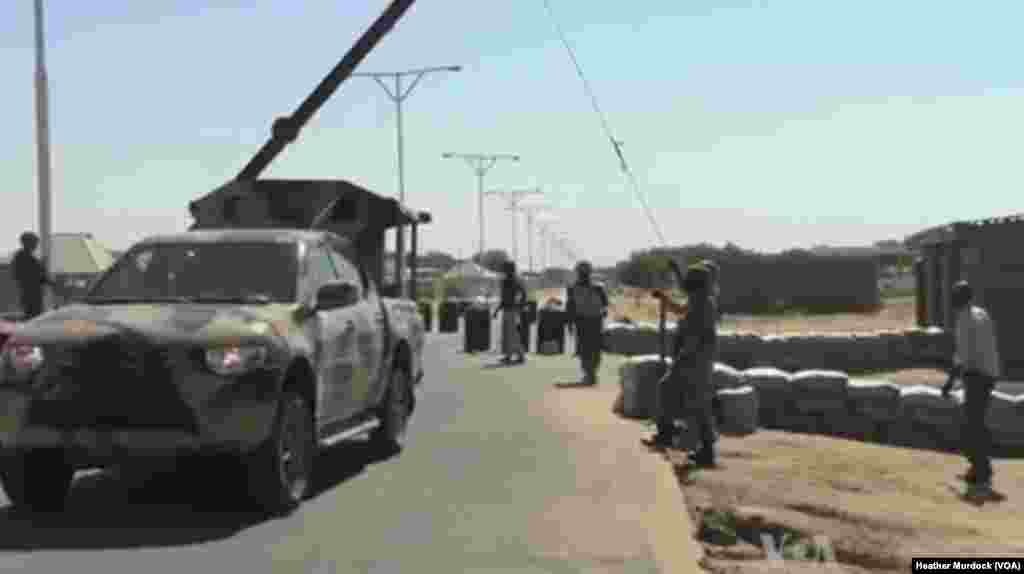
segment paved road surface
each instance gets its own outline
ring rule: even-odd
[[[432,335],[425,352],[427,375],[411,430],[411,441],[403,453],[385,460],[373,460],[358,441],[337,447],[323,457],[324,478],[321,492],[292,516],[268,522],[235,511],[193,509],[189,490],[200,489],[210,477],[173,476],[145,487],[108,475],[85,476],[75,484],[68,513],[42,522],[12,515],[6,508],[0,510],[0,572],[100,574],[171,573],[261,573],[328,574],[347,572],[402,573],[659,572],[648,539],[627,505],[604,504],[615,480],[596,469],[581,483],[583,456],[610,466],[618,462],[598,444],[570,446],[575,430],[552,422],[551,377],[574,373],[569,358],[540,358],[523,368],[483,368],[493,357],[462,356],[454,335]]]

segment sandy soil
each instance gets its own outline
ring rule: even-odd
[[[904,297],[889,300],[878,313],[866,314],[801,315],[797,314],[773,316],[740,316],[726,315],[723,319],[722,330],[753,332],[761,334],[851,332],[870,332],[886,330],[904,330],[915,326],[915,304],[913,298]],[[626,318],[639,322],[658,322],[658,303],[650,295],[650,290],[631,288],[626,288],[624,294],[611,297],[610,319],[619,320]],[[564,298],[564,291],[556,289],[538,291],[537,298],[542,302],[549,297]],[[675,320],[670,314],[669,319]]]
[[[911,556],[1024,556],[1024,544],[1019,521],[1024,507],[1024,460],[995,461],[997,496],[984,500],[966,500],[957,489],[956,474],[964,470],[965,461],[954,455],[773,431],[761,431],[746,438],[722,438],[720,454],[722,463],[720,469],[678,472],[697,529],[712,517],[726,517],[755,541],[761,538],[750,533],[784,530],[809,536],[826,535],[839,562],[874,571],[906,571]],[[706,528],[701,535],[705,540],[706,568],[713,571],[755,572],[771,566],[763,547],[742,540],[730,545],[708,543],[719,528]]]

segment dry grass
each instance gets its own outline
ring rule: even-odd
[[[844,314],[812,315],[792,314],[768,316],[751,316],[725,315],[721,330],[751,332],[762,334],[852,332],[870,332],[884,330],[901,330],[913,327],[915,320],[915,304],[913,298],[889,299],[879,312],[868,314]],[[624,295],[613,298],[611,314],[613,319],[627,317],[634,321],[645,321],[656,322],[658,318],[658,303],[650,295],[650,290],[627,288]]]
[[[885,330],[902,330],[914,327],[915,319],[915,303],[913,297],[902,297],[887,300],[883,308],[878,313],[862,314],[840,314],[810,315],[796,314],[751,316],[725,315],[721,328],[725,331],[739,331],[763,334],[854,332],[871,332]],[[657,322],[659,310],[657,301],[650,295],[651,289],[625,288],[624,294],[612,297],[610,315],[611,320],[626,318],[636,322]],[[550,297],[564,298],[564,289],[547,289],[537,292],[537,298],[542,302]],[[674,316],[670,315],[668,320],[675,320]],[[677,293],[676,300],[683,300]]]
[[[706,509],[727,510],[749,526],[752,516],[761,516],[766,525],[780,525],[791,531],[828,537],[839,561],[870,570],[905,570],[911,556],[960,555],[1021,555],[1024,551],[1019,525],[1024,505],[1024,461],[995,461],[996,489],[1005,499],[970,503],[958,495],[955,475],[963,470],[964,462],[954,455],[847,441],[840,439],[772,431],[761,431],[747,438],[723,438],[720,444],[721,468],[687,474],[679,471],[686,497],[697,525]],[[706,545],[709,570],[749,572],[762,571],[766,565],[762,549],[748,544],[717,546]]]

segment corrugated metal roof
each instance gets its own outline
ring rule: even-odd
[[[912,249],[928,244],[940,243],[950,240],[959,233],[966,231],[975,231],[990,226],[1024,223],[1024,213],[1005,216],[954,222],[926,229],[910,236],[905,240],[905,244]]]

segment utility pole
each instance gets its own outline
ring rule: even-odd
[[[530,272],[534,272],[534,246],[535,230],[538,217],[543,216],[546,212],[546,207],[542,205],[530,204],[520,206],[526,217],[527,231],[527,240],[528,262]]]
[[[485,195],[492,195],[503,196],[508,203],[507,210],[512,212],[513,218],[513,232],[512,236],[513,246],[512,260],[519,266],[518,251],[518,232],[519,224],[518,215],[519,209],[523,201],[532,197],[538,197],[544,195],[539,187],[526,189],[518,190],[494,190],[486,192]]]
[[[402,104],[423,77],[428,74],[440,72],[456,72],[461,71],[461,66],[443,66],[397,72],[379,73],[353,73],[352,76],[367,77],[373,78],[384,90],[387,95],[394,103],[396,107],[398,192],[399,203],[405,205],[404,164],[404,139],[402,115]],[[396,231],[396,271],[395,278],[399,287],[399,296],[403,296],[406,288],[403,280],[405,263],[404,250],[404,226],[399,225]],[[413,78],[407,88],[403,89],[402,79],[409,76]],[[393,80],[393,90],[384,80]]]
[[[48,80],[45,59],[44,13],[42,0],[35,0],[35,53],[36,59],[35,82],[36,110],[38,199],[38,219],[40,242],[40,256],[46,272],[50,274],[50,266],[52,262],[52,246],[51,163],[49,113]],[[49,299],[44,292],[44,309],[49,307]]]
[[[542,262],[542,270],[550,266],[551,237],[550,235],[552,231],[551,225],[557,218],[553,216],[550,212],[546,212],[539,215],[537,219],[540,243],[540,254]]]
[[[454,153],[448,152],[442,155],[442,159],[463,159],[471,168],[477,177],[478,183],[477,195],[478,199],[478,212],[479,234],[478,256],[482,255],[485,249],[484,218],[484,178],[488,171],[500,160],[509,160],[517,163],[521,159],[519,155],[511,154]]]

